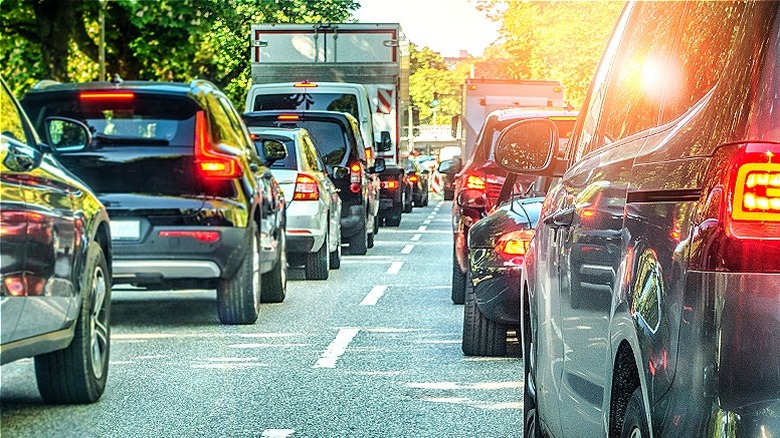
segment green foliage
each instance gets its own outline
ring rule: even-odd
[[[0,7],[0,71],[18,95],[42,78],[64,81],[93,81],[99,78],[98,53],[99,26],[98,21],[101,7],[105,7],[106,61],[107,77],[116,74],[126,80],[188,81],[195,78],[208,79],[224,90],[237,103],[242,102],[250,80],[249,37],[251,24],[265,22],[347,22],[359,4],[353,0],[168,0],[150,1],[128,0],[1,0]]]
[[[413,105],[419,107],[421,123],[426,124],[433,124],[433,107],[434,93],[438,94],[439,104],[436,108],[436,122],[440,125],[449,125],[452,117],[460,112],[460,88],[468,74],[468,69],[458,68],[449,71],[442,56],[428,47],[418,48],[415,44],[410,44],[410,94]]]

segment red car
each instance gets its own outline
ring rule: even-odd
[[[477,138],[473,153],[454,180],[453,229],[452,299],[455,304],[463,304],[465,300],[466,276],[468,265],[468,247],[466,239],[471,226],[494,209],[506,177],[506,172],[497,165],[494,158],[495,143],[501,130],[521,120],[542,118],[551,120],[557,125],[562,148],[572,132],[577,115],[576,111],[560,109],[523,109],[515,108],[494,111],[488,114]],[[513,190],[524,191],[533,183],[535,176],[519,176]],[[461,195],[463,189],[475,189],[467,192]],[[480,199],[473,199],[474,194],[480,194]]]

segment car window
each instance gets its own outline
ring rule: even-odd
[[[14,102],[12,97],[5,87],[0,87],[0,132],[3,136],[10,137],[22,142],[26,142],[26,135],[23,127],[23,123],[17,107]]]
[[[745,10],[745,2],[730,2],[727,7],[713,2],[691,2],[681,23],[680,46],[680,54],[670,61],[670,71],[674,72],[675,81],[664,81],[665,92],[663,122],[668,122],[680,116],[695,104],[717,83],[723,71]],[[718,22],[717,26],[705,24]]]
[[[308,136],[304,135],[300,137],[301,139],[301,148],[302,154],[307,164],[308,169],[322,171],[322,169],[320,166],[320,159],[316,151],[315,147]]]
[[[607,86],[606,96],[601,124],[601,144],[592,144],[596,147],[613,142],[654,126],[658,125],[662,99],[668,83],[681,80],[670,67],[673,63],[677,28],[679,17],[683,15],[684,2],[638,2],[632,13],[629,25],[630,33],[621,44],[620,51],[614,65],[614,74]]]
[[[233,123],[230,118],[229,111],[225,108],[223,103],[217,98],[210,99],[210,124],[212,132],[212,136],[216,142],[225,144],[241,149],[243,144],[239,136],[239,131],[236,130]]]
[[[268,110],[324,110],[342,112],[348,113],[357,118],[359,118],[358,104],[356,95],[347,93],[277,93],[275,94],[260,94],[255,97],[253,111]]]

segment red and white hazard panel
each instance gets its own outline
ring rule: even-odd
[[[386,89],[378,88],[377,93],[377,113],[390,114],[392,109],[392,105],[393,99],[394,89],[390,88]]]

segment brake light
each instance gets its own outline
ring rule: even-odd
[[[397,181],[393,180],[388,180],[390,181],[381,181],[380,183],[380,187],[384,189],[394,190],[394,189],[398,188],[399,185]]]
[[[529,247],[535,231],[531,229],[522,229],[524,230],[512,231],[501,236],[495,246],[495,252],[505,261],[504,266],[520,266]]]
[[[200,231],[196,230],[192,231],[180,230],[163,230],[158,233],[158,237],[179,237],[192,238],[202,242],[213,243],[219,241],[220,237],[220,233],[216,231]]]
[[[419,180],[418,176],[413,174],[408,177],[408,181],[413,184],[418,182]]]
[[[304,173],[299,173],[296,179],[296,183],[293,196],[293,200],[319,200],[319,188],[316,179],[309,175]]]
[[[363,168],[361,163],[357,162],[349,165],[350,173],[350,191],[354,193],[359,193],[362,189],[362,174]]]
[[[310,81],[304,81],[294,84],[294,87],[301,88],[313,88],[318,86],[319,85],[315,83],[311,83]]]
[[[211,140],[207,120],[203,111],[196,112],[195,135],[195,160],[198,171],[204,177],[208,179],[231,179],[240,177],[242,172],[239,166],[237,157],[227,155],[218,153],[212,150]]]
[[[301,118],[300,117],[299,115],[291,114],[282,114],[277,117],[277,120],[282,121],[297,121]]]
[[[467,175],[466,178],[465,188],[469,189],[486,190],[486,183],[484,178],[474,175]]]
[[[370,160],[373,156],[373,152],[372,148],[365,148],[365,152],[366,158]]]
[[[128,100],[134,98],[134,92],[122,92],[112,91],[110,92],[100,91],[98,92],[82,92],[78,95],[80,100]]]

